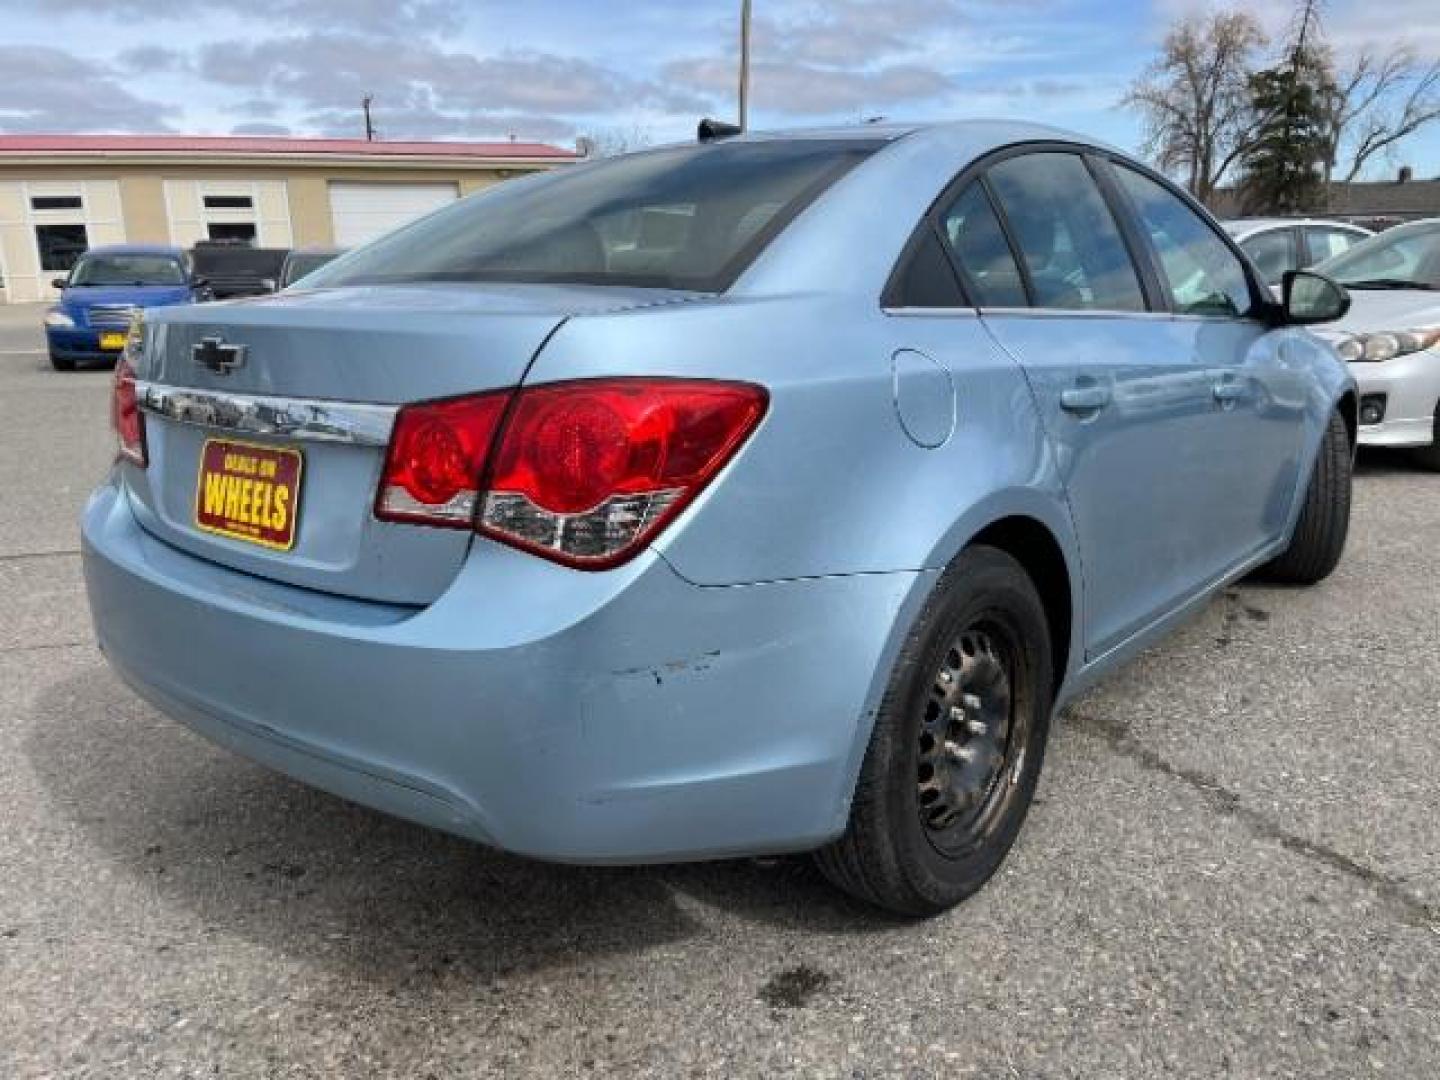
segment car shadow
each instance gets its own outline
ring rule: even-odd
[[[182,905],[197,914],[211,933],[238,934],[281,952],[349,966],[379,981],[446,972],[480,982],[602,955],[643,951],[704,933],[704,906],[739,918],[806,932],[867,932],[893,928],[897,923],[848,900],[825,883],[805,858],[784,858],[629,868],[559,866],[522,859],[382,815],[311,789],[212,746],[140,702],[103,667],[96,664],[40,692],[33,703],[24,748],[55,809],[78,827],[108,866],[145,884],[160,905]]]
[[[1362,447],[1358,450],[1355,466],[1356,477],[1375,478],[1393,476],[1417,476],[1425,474],[1426,470],[1417,463],[1412,455],[1405,450],[1379,447]]]

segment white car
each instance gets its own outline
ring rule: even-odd
[[[1317,219],[1262,218],[1244,218],[1226,221],[1221,224],[1251,259],[1267,284],[1274,288],[1279,286],[1286,272],[1306,268],[1339,255],[1373,235],[1371,231],[1348,223]]]
[[[1347,317],[1325,330],[1355,375],[1361,395],[1359,440],[1362,445],[1414,448],[1416,458],[1428,468],[1440,470],[1440,219],[1427,219],[1390,229],[1315,268],[1348,288],[1353,302]]]

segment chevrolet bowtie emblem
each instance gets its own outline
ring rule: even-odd
[[[204,337],[200,342],[192,346],[192,357],[196,362],[215,373],[223,375],[228,374],[244,365],[247,351],[247,347],[243,345],[227,344],[218,336]]]

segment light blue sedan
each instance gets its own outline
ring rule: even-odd
[[[155,313],[132,333],[114,388],[119,461],[83,514],[84,566],[99,642],[116,670],[159,709],[237,752],[349,799],[515,852],[558,861],[628,863],[812,850],[839,886],[898,913],[933,914],[980,888],[1013,844],[1037,784],[1053,710],[1201,607],[1218,588],[1257,569],[1290,582],[1319,582],[1338,564],[1346,536],[1357,402],[1347,367],[1303,326],[1343,315],[1345,292],[1317,274],[1292,273],[1278,303],[1216,223],[1161,176],[1115,152],[1050,128],[979,122],[749,135],[639,153],[500,185],[348,254],[281,296]]]

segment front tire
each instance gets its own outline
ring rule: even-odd
[[[1343,417],[1336,411],[1328,423],[1306,493],[1304,505],[1289,548],[1262,569],[1263,576],[1277,582],[1300,585],[1316,584],[1330,575],[1339,563],[1347,540],[1350,516],[1354,449]]]
[[[1050,629],[1034,584],[1016,559],[997,549],[978,545],[966,551],[946,571],[902,649],[876,720],[852,803],[847,832],[815,855],[820,869],[836,885],[864,901],[904,916],[929,916],[948,909],[977,891],[1001,865],[1025,819],[1041,770],[1050,721],[1053,680]]]

